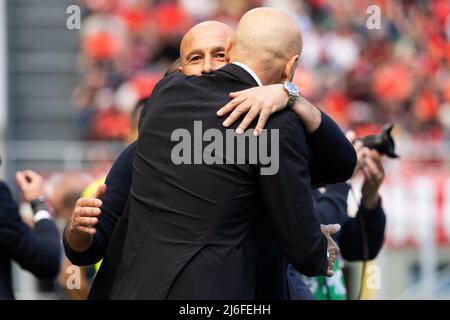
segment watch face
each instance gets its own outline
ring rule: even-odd
[[[284,85],[286,89],[287,90],[291,93],[294,94],[298,94],[299,92],[297,86],[291,82],[286,82]]]

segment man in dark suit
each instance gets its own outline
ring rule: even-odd
[[[294,114],[287,110],[275,114],[267,123],[271,139],[261,145],[277,153],[269,166],[263,165],[261,158],[256,164],[249,164],[252,153],[236,154],[245,158],[245,163],[219,164],[227,162],[229,154],[216,150],[214,158],[218,162],[210,165],[198,163],[198,144],[191,150],[196,164],[188,164],[187,150],[192,147],[190,141],[179,156],[187,161],[181,164],[173,157],[176,146],[174,133],[181,128],[196,139],[199,131],[215,129],[225,137],[227,133],[216,116],[218,108],[228,102],[228,92],[256,86],[259,78],[263,84],[278,83],[290,79],[301,50],[300,32],[289,16],[273,9],[258,9],[248,12],[241,20],[234,41],[228,45],[227,53],[231,63],[216,72],[200,77],[187,77],[177,74],[166,77],[155,88],[141,125],[133,173],[127,237],[118,274],[110,297],[118,299],[224,299],[254,298],[255,290],[254,273],[266,232],[265,218],[261,213],[259,205],[263,205],[275,234],[285,255],[298,270],[310,276],[327,274],[327,238],[322,234],[313,210],[308,161],[309,156],[303,127]],[[275,173],[261,174],[275,167]],[[254,52],[247,51],[250,45]]]
[[[11,192],[6,184],[0,181],[0,299],[14,299],[14,295],[12,286],[11,267],[11,262],[14,260],[23,268],[30,271],[36,276],[40,278],[53,278],[58,274],[60,262],[60,249],[59,234],[55,224],[47,208],[42,200],[39,184],[41,177],[32,171],[26,171],[17,173],[17,183],[25,200],[32,203],[34,215],[34,228],[32,229],[20,218],[18,207],[12,196]]]
[[[114,279],[116,266],[120,255],[128,217],[122,213],[131,183],[131,177],[132,169],[131,164],[137,145],[133,143],[123,151],[115,163],[109,174],[106,182],[108,187],[101,201],[90,198],[84,198],[80,200],[74,213],[74,219],[83,223],[77,233],[69,232],[72,238],[87,238],[83,234],[89,235],[96,232],[90,241],[80,241],[81,246],[69,246],[65,235],[64,239],[66,253],[73,263],[81,265],[92,264],[105,257],[90,294],[90,298],[109,298],[110,284]],[[318,122],[314,117],[315,107],[309,104],[301,97],[296,103],[293,109],[303,122],[308,133],[307,140],[315,156],[313,170],[313,180],[325,183],[332,183],[348,179],[353,171],[355,161],[351,146],[334,122],[327,115],[319,113]],[[224,46],[226,38],[231,34],[232,30],[227,25],[212,21],[202,23],[191,29],[184,37],[180,54],[182,58],[182,72],[190,74],[208,73],[224,65]],[[263,298],[285,298],[285,291],[284,271],[274,274],[270,269],[268,273],[259,273],[263,287],[267,283],[271,284],[268,288],[262,288],[265,295],[258,295]],[[270,107],[280,108],[286,104],[287,98],[281,85],[271,85],[273,86],[255,87],[244,92],[258,92],[252,98],[266,97],[262,101]],[[265,256],[268,263],[260,259],[261,269],[266,269],[268,265],[277,266],[280,271],[286,264],[273,258],[273,254]],[[93,224],[88,228],[85,223],[85,217],[90,217],[100,213],[100,207],[102,213],[94,229]],[[334,166],[329,166],[330,157],[334,160]],[[83,250],[84,242],[88,243],[87,250]],[[273,290],[276,283],[280,284],[277,289]]]
[[[342,183],[329,186],[321,190],[315,190],[314,194],[319,222],[324,223],[338,223],[343,227],[334,237],[340,246],[342,258],[348,261],[366,261],[375,259],[382,247],[384,239],[386,223],[386,217],[383,209],[379,192],[385,174],[380,154],[375,150],[370,150],[357,141],[355,145],[358,156],[357,172],[361,171],[364,177],[361,189],[361,200],[355,217],[350,217],[348,212],[347,199],[351,187],[350,183]],[[334,279],[324,279],[320,277],[310,278],[301,276],[292,267],[288,267],[287,275],[290,298],[297,300],[326,299],[331,300],[346,298],[346,292],[340,260],[336,260],[335,267],[338,271],[333,275]]]

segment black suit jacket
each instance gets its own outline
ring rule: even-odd
[[[106,299],[110,297],[111,288],[119,265],[125,239],[128,221],[128,214],[123,214],[126,200],[131,186],[132,164],[136,151],[136,141],[123,151],[115,162],[106,179],[107,191],[103,199],[102,214],[99,222],[96,226],[97,232],[94,237],[92,246],[85,252],[77,252],[71,249],[63,236],[66,254],[73,263],[79,265],[87,265],[95,263],[103,257],[102,265],[96,276],[89,295],[89,299]],[[313,133],[307,135],[307,141],[313,156],[310,162],[311,176],[311,181],[313,185],[339,182],[348,180],[353,173],[356,161],[356,156],[353,148],[335,122],[322,112],[322,120],[318,129]],[[279,248],[278,242],[275,240],[272,232],[268,232],[264,245],[263,253],[258,260],[258,266],[256,274],[257,289],[256,298],[263,299],[287,299],[286,278],[286,268],[287,262]]]
[[[17,206],[8,187],[5,183],[0,181],[0,300],[5,299],[14,299],[11,275],[11,261],[14,260],[23,268],[31,272],[38,277],[43,278],[53,278],[58,274],[60,262],[60,250],[59,234],[54,221],[47,219],[43,219],[35,224],[34,229],[30,229],[20,218]]]
[[[260,175],[261,164],[186,165],[175,165],[171,160],[172,149],[177,142],[171,142],[171,135],[176,129],[185,128],[194,137],[194,121],[202,121],[203,130],[216,128],[226,135],[221,119],[217,118],[216,111],[229,100],[228,92],[249,88],[256,85],[254,79],[244,70],[238,66],[230,64],[215,72],[199,77],[187,77],[177,73],[163,79],[154,90],[142,121],[134,164],[129,212],[128,230],[121,262],[114,284],[111,298],[123,299],[253,299],[255,295],[255,276],[256,266],[267,231],[267,217],[286,257],[301,272],[312,276],[325,274],[327,266],[326,252],[327,242],[322,234],[313,209],[308,162],[309,156],[304,130],[296,115],[289,111],[282,111],[269,118],[266,129],[279,129],[279,172],[274,175]],[[258,205],[264,206],[267,216],[263,214]]]

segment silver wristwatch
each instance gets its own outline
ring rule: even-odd
[[[287,106],[290,110],[292,108],[297,100],[300,96],[299,90],[295,84],[291,82],[285,82],[283,85],[284,90],[287,92],[288,96],[288,101]]]

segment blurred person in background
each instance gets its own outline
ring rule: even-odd
[[[54,205],[56,216],[64,226],[70,218],[72,212],[79,197],[83,195],[83,190],[88,182],[87,176],[80,179],[79,176],[69,173],[65,173],[61,175],[61,180],[55,185],[55,189],[52,195],[52,202]],[[63,253],[63,260],[58,279],[59,286],[62,291],[58,290],[61,299],[83,300],[86,299],[92,280],[95,274],[95,270],[93,266],[80,267],[76,267],[79,271],[79,286],[74,286],[73,283],[74,267]]]
[[[23,268],[29,271],[39,278],[53,278],[57,276],[60,266],[60,256],[61,250],[59,234],[52,215],[51,209],[45,200],[43,190],[43,180],[41,176],[30,170],[16,173],[16,183],[24,200],[32,205],[34,227],[30,228],[20,217],[18,206],[14,199],[10,190],[4,182],[0,181],[0,299],[14,299],[11,270],[11,262],[15,261]]]
[[[95,244],[86,252],[73,252],[70,248],[68,253],[77,263],[86,264],[94,262],[105,254],[105,249],[100,249],[107,245],[116,224],[115,220],[119,218],[124,207],[131,183],[131,163],[134,156],[134,144],[128,147],[119,157],[108,175],[106,197],[101,200],[90,198],[80,199],[78,209],[74,214],[90,218],[94,216],[92,208],[99,209],[102,204],[101,212],[105,212],[112,217],[101,222],[102,218],[100,215],[100,222],[104,225],[101,235],[95,235],[105,240],[106,244]],[[225,25],[214,22],[206,22],[194,27],[183,39],[180,49],[181,58],[178,69],[182,73],[199,75],[203,73],[208,73],[222,67],[225,63],[224,51],[225,41],[232,31]],[[258,114],[265,113],[260,119],[268,120],[266,116],[287,105],[287,95],[281,84],[252,89],[232,94],[231,97],[235,98],[239,97],[240,103],[226,105],[220,112],[225,114],[237,108],[236,112],[233,112],[227,121],[228,126],[238,119],[237,112],[244,113],[250,110],[249,116],[245,118],[240,127],[243,131]],[[335,134],[336,125],[326,115],[321,113],[300,96],[299,106],[295,109],[300,118],[305,122],[310,133],[309,142],[318,157],[324,162],[332,157],[336,160],[336,170],[342,173],[341,168],[345,171],[346,164],[333,154],[326,154],[323,150],[325,145],[335,146],[336,141],[338,146],[340,136]],[[326,175],[330,170],[328,164],[321,174]],[[82,230],[89,236],[88,228],[83,224]],[[173,64],[172,71],[176,71],[178,62]],[[264,121],[260,121],[258,127],[264,126]],[[129,174],[125,174],[124,168],[128,168]],[[94,248],[101,252],[93,253]],[[96,210],[95,217],[101,211]]]
[[[363,147],[360,141],[356,141],[355,146],[358,156],[358,164],[354,174],[361,172],[364,178],[361,190],[362,196],[356,217],[349,217],[347,205],[349,192],[351,188],[351,181],[328,186],[321,190],[317,189],[314,194],[319,221],[323,224],[336,223],[342,225],[341,230],[333,236],[341,249],[342,258],[347,261],[367,261],[375,259],[382,247],[384,239],[386,223],[386,218],[379,193],[385,174],[380,154],[376,151]],[[342,259],[337,259],[334,268],[334,276],[327,278],[322,276],[311,278],[301,275],[289,264],[288,269],[288,284],[290,298],[294,300],[310,300],[314,299],[325,300],[343,300],[347,299],[346,283],[342,269],[343,263]],[[354,141],[354,132],[348,132],[349,139]]]
[[[87,298],[92,281],[101,264],[101,260],[93,265],[88,265],[80,268],[81,284],[79,289],[68,288],[67,283],[72,274],[71,272],[65,272],[74,266],[65,255],[61,273],[59,277],[59,283],[66,293],[69,298],[76,300],[83,300]],[[104,185],[106,177],[104,176],[90,183],[81,193],[81,198],[79,193],[77,197],[67,197],[76,194],[69,194],[65,196],[62,203],[63,205],[60,212],[65,212],[66,221],[70,220],[75,207],[80,205],[79,204],[81,200],[87,198],[101,198],[104,194],[106,190],[105,185]],[[137,103],[130,116],[130,128],[124,142],[127,145],[133,142],[137,139],[138,133],[139,116],[144,106],[147,99],[143,98]]]

